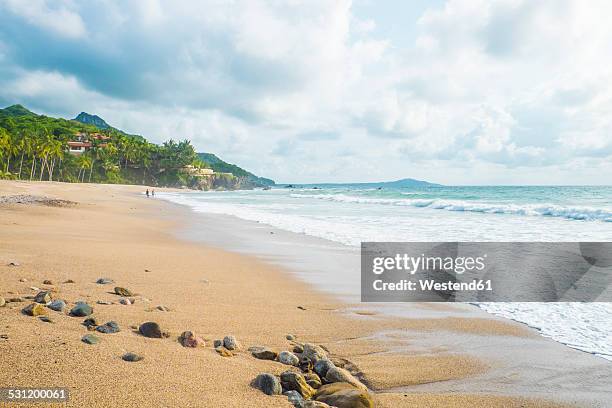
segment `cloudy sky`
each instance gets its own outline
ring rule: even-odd
[[[305,1],[120,1],[0,0],[0,106],[20,103],[39,113],[70,118],[82,111],[100,115],[111,125],[156,141],[190,138],[198,150],[216,153],[224,159],[280,182],[373,181],[410,177],[450,184],[610,184],[612,173],[612,11],[609,1],[522,0]]]

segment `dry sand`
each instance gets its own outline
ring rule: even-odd
[[[269,397],[248,385],[261,372],[280,374],[287,366],[253,358],[245,349],[253,345],[266,345],[278,351],[292,349],[285,336],[293,333],[300,341],[324,344],[336,358],[344,359],[373,389],[378,407],[560,407],[564,405],[530,399],[456,393],[385,393],[385,388],[473,377],[487,370],[491,362],[442,350],[430,356],[388,355],[393,342],[381,342],[374,334],[381,330],[438,333],[477,333],[488,336],[531,338],[533,333],[514,323],[485,319],[398,319],[375,315],[361,316],[344,312],[345,305],[315,292],[278,269],[256,259],[179,240],[172,233],[177,226],[188,221],[187,214],[164,202],[143,197],[142,187],[80,184],[0,182],[0,195],[29,194],[78,202],[73,206],[48,206],[44,203],[0,204],[0,296],[7,298],[36,294],[30,287],[50,288],[71,307],[77,300],[85,300],[94,306],[94,316],[101,322],[116,320],[122,329],[121,333],[100,336],[99,345],[85,345],[80,338],[87,333],[82,319],[51,311],[52,324],[19,313],[29,303],[9,303],[0,309],[0,333],[9,337],[0,341],[0,387],[70,387],[72,399],[64,406],[87,407],[117,406],[212,407],[291,407],[285,396]],[[118,297],[110,293],[115,285],[99,285],[94,282],[104,276],[150,300],[139,299],[134,305],[97,305],[98,300],[117,301]],[[212,347],[212,340],[233,333],[242,344],[242,351],[230,359],[219,356]],[[137,334],[129,327],[154,320],[172,335],[167,339],[148,339]],[[206,348],[183,348],[175,339],[183,330],[192,330],[206,339]],[[138,363],[122,362],[121,355],[129,350],[146,357]],[[169,312],[150,310],[159,304],[169,307]],[[17,261],[20,266],[7,266],[9,261]],[[54,285],[42,284],[48,278]],[[63,283],[70,278],[76,283]]]

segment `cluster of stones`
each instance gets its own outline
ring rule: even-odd
[[[295,343],[293,351],[283,351],[279,353],[262,346],[254,346],[249,349],[254,358],[268,360],[273,360],[292,368],[285,371],[278,377],[269,373],[262,373],[253,380],[253,385],[267,395],[285,395],[295,408],[323,408],[327,407],[348,408],[372,408],[374,404],[366,386],[347,370],[335,364],[323,347],[308,343]],[[294,336],[286,336],[290,341]]]

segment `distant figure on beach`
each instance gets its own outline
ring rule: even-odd
[[[155,196],[155,192],[152,188],[151,195],[154,196]]]
[[[149,197],[149,191],[147,188],[146,192],[146,196]]]

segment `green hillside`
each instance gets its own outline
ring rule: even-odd
[[[247,180],[256,187],[260,187],[271,186],[275,184],[273,180],[257,176],[247,171],[236,165],[225,162],[212,153],[197,153],[198,158],[208,165],[208,167],[212,169],[216,172],[227,173],[232,173],[235,177],[243,178]]]

